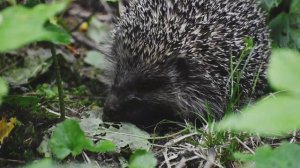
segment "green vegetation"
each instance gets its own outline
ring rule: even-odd
[[[10,0],[1,0],[0,5],[0,122],[0,167],[25,166],[29,168],[48,167],[113,167],[152,168],[157,165],[172,166],[184,163],[191,167],[201,164],[210,167],[240,167],[254,165],[258,168],[279,167],[299,168],[300,146],[299,148],[300,110],[300,0],[285,1],[281,0],[259,0],[262,6],[268,14],[268,20],[273,41],[273,49],[268,72],[268,80],[274,91],[255,103],[249,105],[236,114],[229,114],[219,122],[210,121],[202,126],[190,123],[162,122],[158,127],[163,127],[166,123],[181,130],[177,132],[168,132],[165,136],[152,135],[128,123],[104,123],[102,119],[103,95],[104,89],[101,83],[104,57],[97,51],[111,25],[98,21],[113,17],[114,12],[118,11],[118,0],[98,1],[99,9],[92,5],[86,10],[85,2],[55,1],[49,4],[41,0],[29,0],[25,2]],[[239,100],[238,85],[233,85],[231,91],[232,99],[228,109],[232,110]],[[241,55],[241,59],[250,52],[253,46],[250,36],[246,41],[246,48]],[[232,66],[232,80],[239,80],[240,73]],[[74,11],[83,11],[87,13],[76,15]],[[94,12],[100,9],[105,11]]]
[[[269,67],[268,78],[272,86],[278,90],[277,94],[269,96],[246,108],[238,114],[232,115],[225,118],[217,124],[216,128],[219,130],[232,130],[240,132],[246,132],[256,134],[267,137],[275,136],[279,137],[286,136],[293,131],[300,129],[300,119],[299,121],[300,113],[300,96],[299,92],[300,80],[300,70],[298,64],[300,61],[300,53],[289,49],[277,49],[273,51]],[[299,146],[295,144],[290,144],[284,145],[273,151],[269,146],[263,146],[257,149],[256,155],[247,158],[247,161],[254,161],[257,167],[272,167],[276,164],[276,167],[299,167],[299,160],[295,156],[299,156],[300,152]],[[280,157],[286,154],[293,156],[288,159],[284,157]]]
[[[287,47],[300,50],[300,39],[299,41],[300,35],[299,28],[300,24],[299,13],[299,8],[300,4],[299,0],[292,0],[288,1],[280,0],[262,0],[262,6],[266,8],[270,13],[269,18],[269,26],[271,29],[271,34],[272,38],[274,41],[273,46],[276,47]]]
[[[52,24],[45,27],[44,25],[47,20],[52,17],[57,13],[63,10],[67,4],[65,0],[64,3],[55,3],[48,5],[40,4],[31,9],[19,5],[12,7],[7,8],[0,13],[1,18],[0,31],[1,40],[0,41],[0,52],[2,52],[18,48],[24,45],[35,41],[39,41],[43,40],[52,42],[60,44],[65,44],[70,42],[70,38],[67,34],[62,32],[59,28]]]
[[[4,81],[1,77],[0,80],[0,103],[1,105],[3,96],[7,95],[8,91],[8,87],[6,81]]]

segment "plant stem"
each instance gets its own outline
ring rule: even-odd
[[[60,115],[61,113],[60,119],[63,120],[65,119],[65,111],[64,96],[61,77],[60,71],[60,67],[58,62],[58,58],[56,52],[54,44],[50,44],[50,47],[52,56],[54,63],[56,75],[56,84],[58,88],[59,103],[60,109]]]

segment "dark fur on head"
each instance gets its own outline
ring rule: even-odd
[[[245,37],[253,37],[254,47],[247,60],[240,63],[240,67],[245,67],[240,83],[241,92],[249,96],[255,79],[255,74],[259,73],[257,83],[258,87],[251,96],[256,97],[262,93],[265,87],[265,73],[270,47],[268,31],[265,26],[263,14],[252,0],[213,0],[133,0],[116,25],[112,35],[113,42],[107,57],[111,64],[108,75],[110,79],[110,89],[104,110],[105,115],[112,120],[126,121],[141,125],[147,125],[157,122],[162,119],[193,119],[199,115],[204,117],[209,111],[211,116],[217,119],[222,117],[229,97],[230,77],[230,71],[231,59],[234,66],[238,64],[240,54],[245,46],[244,41]]]

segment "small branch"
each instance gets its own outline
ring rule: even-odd
[[[60,110],[60,115],[61,113],[60,119],[64,120],[65,118],[65,110],[64,97],[62,83],[60,71],[60,67],[58,62],[58,58],[56,52],[54,44],[50,44],[51,53],[53,58],[55,68],[56,76],[56,82],[58,89],[59,102]]]
[[[41,108],[45,109],[47,112],[57,116],[61,116],[61,114],[50,109],[44,106],[41,106]],[[65,117],[66,119],[70,119],[70,117],[66,116]]]
[[[171,168],[170,160],[167,154],[168,149],[166,147],[163,153],[164,159],[165,157],[165,162],[168,168]]]
[[[236,139],[241,145],[242,143],[242,147],[243,145],[251,154],[255,154],[255,152],[243,142],[238,138],[236,137],[233,138]]]
[[[8,159],[4,158],[0,158],[0,162],[12,162],[20,164],[24,164],[27,162],[20,160]]]

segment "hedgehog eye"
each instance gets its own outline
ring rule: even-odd
[[[134,101],[139,102],[137,101],[142,101],[142,99],[132,94],[127,97],[128,101]]]

